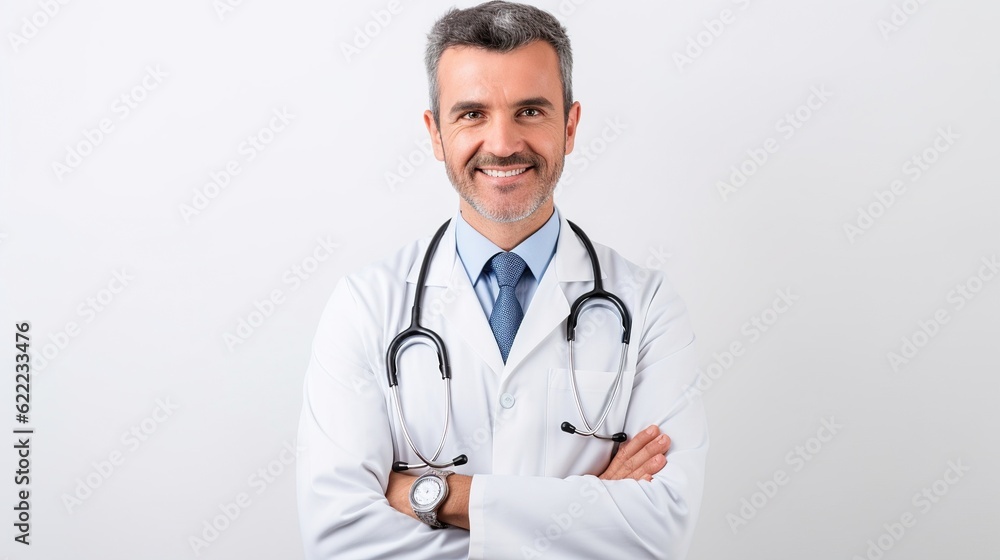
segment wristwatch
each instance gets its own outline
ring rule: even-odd
[[[448,526],[440,522],[437,517],[437,510],[446,499],[449,492],[448,484],[445,478],[454,473],[451,471],[431,469],[417,479],[410,488],[409,498],[411,507],[418,518],[423,522],[436,529],[444,528]]]

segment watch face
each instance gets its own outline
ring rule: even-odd
[[[428,506],[434,503],[442,493],[442,488],[441,481],[436,478],[423,478],[416,483],[412,495],[414,503],[420,506]]]

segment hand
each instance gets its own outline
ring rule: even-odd
[[[655,425],[651,425],[623,445],[613,459],[605,471],[598,477],[602,480],[617,480],[630,479],[651,481],[653,475],[660,471],[666,464],[666,454],[671,444],[670,438],[665,434],[661,434],[659,427]]]
[[[392,471],[389,474],[389,478],[386,491],[386,497],[390,505],[398,511],[417,519],[410,504],[409,497],[410,488],[415,481],[416,477]]]

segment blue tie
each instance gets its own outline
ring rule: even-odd
[[[524,315],[520,304],[515,295],[515,287],[527,267],[524,260],[516,254],[511,252],[499,252],[490,259],[489,264],[496,276],[500,289],[490,317],[489,322],[499,347],[504,363],[506,362],[517,331]]]

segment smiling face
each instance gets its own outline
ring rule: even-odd
[[[541,40],[504,53],[472,47],[450,47],[443,52],[438,68],[440,123],[436,123],[430,110],[424,113],[425,123],[431,135],[437,159],[444,161],[449,179],[461,196],[463,213],[467,205],[488,221],[504,223],[517,222],[535,216],[549,217],[553,204],[552,195],[563,168],[564,157],[572,151],[580,108],[575,102],[566,117],[557,55],[553,47]]]

